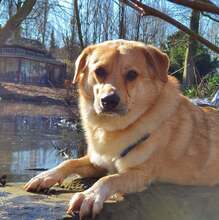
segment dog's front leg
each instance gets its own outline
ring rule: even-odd
[[[81,219],[85,216],[90,214],[94,217],[100,212],[103,206],[104,201],[111,196],[116,193],[122,193],[122,194],[126,193],[135,192],[143,190],[146,186],[152,179],[148,172],[147,175],[144,169],[131,169],[123,173],[110,175],[103,177],[96,182],[93,186],[86,191],[74,194],[70,201],[69,206],[67,213],[71,214],[75,211],[79,211],[80,219]]]
[[[61,183],[64,179],[65,178],[73,173],[78,174],[83,177],[98,177],[104,175],[106,171],[103,169],[92,164],[91,163],[88,156],[87,155],[78,159],[74,159],[66,160],[56,167],[47,171],[43,172],[36,176],[31,179],[24,187],[27,191],[39,191],[43,189],[48,188],[52,186],[57,183]]]

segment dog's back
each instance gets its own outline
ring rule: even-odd
[[[170,140],[166,152],[161,156],[163,157],[159,173],[162,181],[168,180],[167,181],[181,184],[213,185],[219,183],[219,111],[209,107],[201,107],[195,106],[185,97],[181,96],[181,101],[177,111],[173,118],[168,123],[172,130]],[[164,174],[162,170],[167,170]],[[180,176],[178,172],[180,169]]]

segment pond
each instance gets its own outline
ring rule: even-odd
[[[76,158],[85,152],[82,135],[76,128],[74,124],[70,122],[71,119],[65,107],[52,105],[37,106],[33,104],[2,102],[0,102],[0,176],[4,174],[8,175],[8,181],[13,182],[22,182],[26,181],[31,177],[37,174],[40,170],[52,168],[68,157]]]

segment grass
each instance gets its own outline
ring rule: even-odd
[[[187,88],[183,91],[184,95],[190,98],[199,97],[199,98],[212,97],[219,88],[219,73],[213,75],[211,74],[209,74],[202,78],[201,82],[197,85],[195,85],[189,88]]]

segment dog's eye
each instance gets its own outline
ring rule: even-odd
[[[133,81],[137,78],[138,74],[136,71],[132,70],[131,70],[127,72],[126,76],[126,80],[129,81]]]
[[[102,79],[106,78],[107,74],[106,70],[104,68],[100,67],[101,68],[97,68],[95,71],[95,73],[97,77]]]

